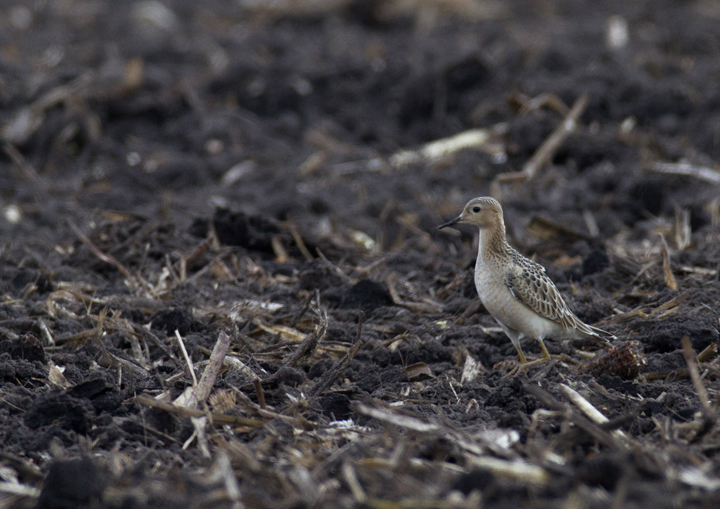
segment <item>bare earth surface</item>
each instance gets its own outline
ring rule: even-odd
[[[720,503],[720,433],[717,422],[720,235],[720,8],[713,1],[349,1],[127,1],[72,0],[29,2],[3,0],[0,8],[0,507],[47,508],[560,507],[717,507]],[[438,232],[436,226],[458,214],[469,197],[490,194],[503,201],[511,245],[543,264],[579,318],[618,336],[611,344],[546,341],[554,361],[508,377],[517,360],[513,346],[478,302],[472,280],[476,232],[466,228]],[[535,340],[522,345],[531,359],[541,355]]]

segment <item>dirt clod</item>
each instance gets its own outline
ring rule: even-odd
[[[92,460],[88,458],[52,462],[49,466],[45,482],[36,507],[40,509],[69,509],[81,507],[91,507],[99,502],[107,483],[104,474]]]

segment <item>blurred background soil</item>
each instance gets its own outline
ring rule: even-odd
[[[720,4],[714,1],[270,0],[0,1],[0,502],[7,507],[594,507],[710,507],[720,503],[717,413],[720,280]],[[472,279],[476,242],[473,230],[437,231],[436,226],[458,214],[469,197],[491,194],[502,201],[511,245],[543,264],[579,317],[618,336],[611,345],[546,342],[558,360],[511,377],[516,351],[478,301]],[[212,421],[197,428],[176,398],[194,384],[176,330],[200,379],[222,334],[232,337],[226,361],[200,414]],[[581,394],[611,422],[590,417],[568,390]],[[532,358],[540,355],[538,344],[528,340],[523,347]]]

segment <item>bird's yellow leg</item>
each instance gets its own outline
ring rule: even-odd
[[[552,358],[545,345],[543,339],[538,339],[542,352],[543,356],[543,360],[548,361]]]
[[[518,344],[513,343],[520,359],[521,364],[523,365],[528,363],[527,359],[524,354],[518,342]]]
[[[528,362],[518,344],[515,349],[518,351],[518,355],[520,356],[521,364],[517,366],[505,376],[512,377],[518,374],[522,370],[527,370],[528,368],[544,364],[550,362],[552,358],[542,340],[539,341],[543,355],[542,358],[538,359]]]
[[[522,366],[523,368],[527,368],[544,364],[550,362],[553,358],[547,349],[542,339],[539,340],[539,342],[542,352],[542,357],[539,359],[533,360]]]
[[[516,350],[520,360],[520,364],[516,366],[507,374],[503,377],[513,377],[518,374],[520,370],[524,369],[532,363],[528,363],[527,359],[518,341],[517,342],[513,341],[513,345]]]

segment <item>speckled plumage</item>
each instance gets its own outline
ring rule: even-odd
[[[459,223],[475,225],[479,228],[479,244],[475,272],[475,283],[478,294],[486,309],[496,320],[511,340],[522,362],[527,362],[519,343],[523,337],[528,336],[539,340],[543,352],[543,361],[550,359],[543,341],[547,337],[558,339],[572,339],[593,336],[601,338],[608,333],[584,323],[570,310],[554,284],[546,274],[544,267],[526,258],[507,243],[502,208],[496,200],[487,196],[470,200],[460,216],[445,224],[440,228]]]
[[[592,330],[583,331],[585,324],[576,317],[569,308],[553,283],[546,274],[544,267],[520,255],[517,251],[513,250],[512,257],[512,263],[506,267],[505,283],[515,297],[543,317],[558,323],[565,329],[578,329],[587,334],[592,334]]]

